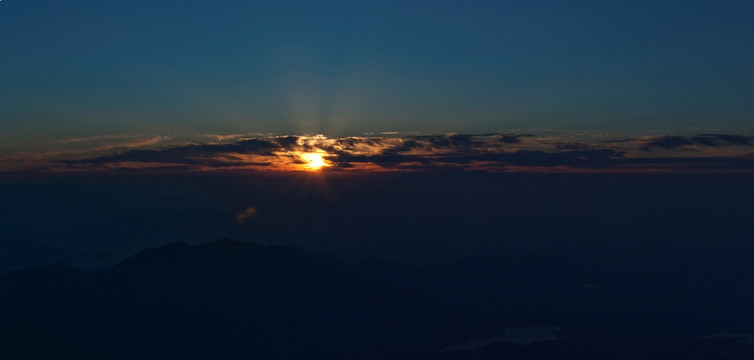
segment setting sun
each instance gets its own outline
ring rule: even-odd
[[[305,161],[304,167],[308,170],[313,171],[321,169],[323,167],[329,166],[325,161],[322,156],[322,154],[316,153],[304,153],[300,155],[301,159]]]

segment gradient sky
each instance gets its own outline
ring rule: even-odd
[[[550,128],[559,130],[628,132],[661,131],[683,134],[710,132],[751,133],[754,116],[754,2],[750,1],[410,1],[317,1],[201,1],[3,0],[0,9],[0,152],[44,147],[51,140],[88,136],[134,134],[169,135],[257,133],[343,136],[392,131],[427,133],[471,133]]]

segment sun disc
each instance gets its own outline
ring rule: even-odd
[[[323,160],[322,154],[316,153],[304,153],[300,155],[300,156],[305,163],[304,165],[306,169],[312,171],[321,169],[323,167],[328,166],[324,159]]]

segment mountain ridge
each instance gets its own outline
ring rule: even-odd
[[[296,246],[262,245],[254,243],[222,239],[202,244],[172,243],[140,251],[122,262],[101,271],[80,270],[61,263],[9,273],[0,280],[0,358],[26,358],[199,359],[203,358],[314,359],[447,359],[511,357],[595,359],[619,356],[629,343],[635,356],[647,359],[665,359],[662,354],[675,353],[690,359],[706,359],[732,352],[754,357],[754,347],[741,342],[710,340],[702,336],[723,331],[745,332],[754,330],[754,316],[747,312],[753,292],[729,276],[742,270],[733,266],[702,278],[683,272],[663,274],[609,266],[587,259],[569,261],[534,257],[472,256],[440,267],[417,267],[371,257],[351,263],[327,254],[314,254]],[[523,345],[508,343],[500,333],[502,327],[558,326],[561,338]],[[497,339],[473,351],[439,351],[473,339]],[[713,291],[729,294],[723,307]]]

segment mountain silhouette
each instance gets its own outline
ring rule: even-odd
[[[552,358],[575,359],[621,358],[754,359],[754,346],[739,339],[704,335],[753,332],[754,318],[749,309],[753,292],[746,277],[732,278],[751,266],[708,264],[691,272],[628,268],[591,259],[567,260],[530,256],[518,257],[474,256],[438,267],[418,267],[372,258],[350,263],[326,254],[314,254],[295,246],[264,246],[226,239],[194,246],[179,242],[140,251],[119,264],[93,273],[57,263],[49,267],[14,271],[0,278],[0,358],[21,359],[440,359]],[[507,335],[517,327],[558,329],[552,335],[519,343]]]
[[[226,239],[193,247],[180,242],[142,251],[123,262],[103,271],[88,273],[58,263],[48,268],[12,272],[0,280],[2,324],[0,328],[0,358],[140,358],[256,358],[382,358],[440,347],[448,334],[457,331],[452,308],[408,287],[384,282],[360,275],[348,264],[327,255],[314,255],[294,246],[263,246]]]

